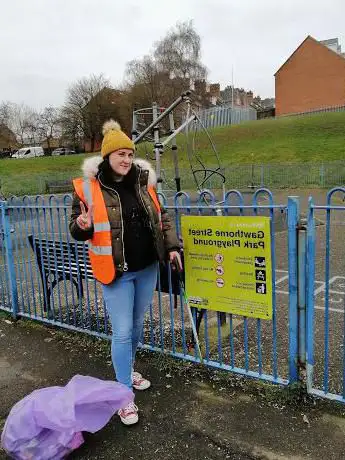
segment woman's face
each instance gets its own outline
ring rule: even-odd
[[[118,175],[123,176],[127,175],[130,170],[132,166],[134,154],[131,149],[121,149],[111,153],[109,156],[109,163],[113,171]]]

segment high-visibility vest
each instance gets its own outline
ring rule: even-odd
[[[88,247],[90,260],[94,278],[104,284],[109,284],[116,278],[116,270],[115,263],[113,259],[112,249],[111,228],[105,203],[101,188],[97,179],[90,179],[78,178],[73,180],[73,184],[76,192],[79,197],[88,207],[93,203],[93,220],[94,232],[92,237],[88,242]],[[161,210],[159,201],[154,187],[149,186],[148,191],[158,212],[160,220]]]

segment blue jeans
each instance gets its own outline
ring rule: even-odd
[[[142,334],[145,313],[152,302],[157,280],[157,262],[143,270],[136,272],[126,272],[118,279],[109,285],[102,285],[104,298],[106,306],[112,326],[112,345],[111,349],[113,365],[116,375],[117,381],[132,389],[132,370],[134,363],[136,351]]]

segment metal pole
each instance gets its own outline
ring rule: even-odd
[[[305,368],[306,360],[306,230],[305,226],[299,225],[298,230],[298,340],[298,349],[299,363],[300,367]]]
[[[10,293],[11,297],[12,315],[15,320],[18,314],[18,293],[17,288],[16,275],[12,245],[10,224],[8,216],[8,208],[6,202],[0,202],[0,208],[2,220],[3,232],[7,265],[9,284]]]
[[[193,115],[194,113],[195,118],[199,123],[202,129],[205,133],[211,145],[213,151],[216,157],[219,167],[220,169],[221,165],[221,164],[218,152],[214,143],[205,125],[197,113],[192,109],[191,111]]]
[[[158,116],[158,106],[156,102],[154,102],[152,108],[153,117],[153,121],[154,141],[155,144],[159,143],[159,127],[157,122]]]
[[[137,116],[136,111],[133,111],[132,122],[132,138],[133,142],[134,142],[138,134],[137,127]]]
[[[234,82],[233,69],[233,65],[232,68],[232,105],[231,103],[232,110],[233,112],[234,106]]]
[[[180,291],[182,295],[182,298],[187,309],[188,314],[192,329],[194,340],[195,345],[201,362],[203,365],[203,360],[197,329],[195,325],[193,316],[186,291],[184,281],[182,275],[182,268],[179,264],[179,262],[175,259],[174,263],[176,269],[180,287]]]
[[[158,144],[154,149],[156,162],[156,166],[157,184],[157,190],[159,193],[163,193],[162,188],[161,167],[161,157],[160,159],[161,153],[161,149]]]
[[[289,377],[290,383],[297,382],[299,377],[297,364],[298,358],[298,280],[297,276],[298,272],[297,249],[297,227],[299,219],[299,197],[289,196],[288,199],[288,259],[289,281],[289,334]]]
[[[161,144],[163,147],[165,146],[171,141],[182,131],[193,121],[196,119],[196,115],[194,114],[191,116],[178,128],[167,138],[162,141]]]
[[[314,299],[315,277],[315,251],[316,233],[315,226],[314,205],[313,200],[310,196],[309,201],[309,208],[307,230],[307,267],[308,271],[307,288],[307,316],[306,320],[307,332],[306,352],[307,370],[307,389],[310,393],[313,387],[314,356]]]
[[[233,65],[232,67],[232,76],[231,93],[231,116],[230,125],[233,125],[234,115],[234,82],[233,69]]]
[[[154,141],[154,148],[156,163],[157,185],[157,191],[161,193],[162,191],[161,165],[161,151],[159,133],[159,126],[157,121],[158,119],[158,108],[157,103],[154,102],[152,107],[153,119]]]
[[[253,153],[252,155],[252,163],[251,170],[252,184],[252,188],[255,188],[254,181],[254,170],[253,157]]]
[[[181,103],[185,101],[185,100],[191,93],[191,91],[186,91],[169,106],[156,120],[150,125],[136,138],[134,142],[137,143],[143,139],[147,133],[151,131],[154,127],[157,124],[162,120],[171,112]]]
[[[178,149],[176,141],[176,135],[175,135],[172,140],[172,152],[174,164],[175,171],[175,175],[176,191],[179,192],[181,191],[181,180],[179,172],[178,158],[177,149]],[[173,112],[169,112],[169,117],[170,133],[173,134],[175,133],[175,129],[174,122]]]

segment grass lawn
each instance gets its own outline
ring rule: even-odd
[[[264,120],[248,122],[231,127],[227,126],[213,129],[211,135],[221,158],[224,166],[235,164],[267,163],[320,162],[339,160],[345,160],[345,112],[335,112],[296,117]],[[212,149],[205,134],[197,134],[197,148],[203,158],[210,163],[214,163]],[[181,163],[188,164],[186,154],[181,159]],[[186,142],[182,142],[183,147]]]
[[[80,166],[83,160],[87,155],[81,154],[76,155],[48,157],[29,159],[12,159],[0,160],[0,189],[5,195],[10,194],[19,195],[28,194],[45,193],[46,188],[45,183],[46,180],[58,180],[71,179],[80,175]]]
[[[336,161],[344,161],[343,165],[334,164],[332,174],[337,174],[334,182],[345,182],[345,112],[336,112],[286,118],[264,120],[244,123],[240,125],[217,128],[210,131],[220,157],[222,166],[226,168],[229,186],[240,186],[247,183],[259,181],[263,173],[251,164],[275,164],[270,167],[270,182],[264,185],[278,186],[288,179],[286,186],[311,185],[318,182],[320,178],[319,164]],[[25,194],[44,193],[46,180],[70,179],[80,174],[80,164],[87,155],[49,157],[26,160],[0,160],[0,181],[1,189],[4,194]],[[181,134],[177,139],[182,182],[186,189],[193,184],[189,170],[186,136]],[[196,150],[203,162],[210,166],[216,165],[216,159],[206,135],[198,132],[195,140]],[[166,169],[168,177],[173,177],[171,152],[168,148],[162,158],[162,165]],[[150,151],[151,146],[141,145],[138,149],[138,156],[145,156],[146,150]],[[307,173],[312,175],[311,180],[302,183]],[[285,166],[288,162],[296,165],[292,168]],[[306,162],[315,164],[312,166],[305,166]]]

